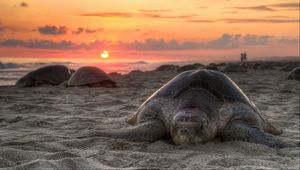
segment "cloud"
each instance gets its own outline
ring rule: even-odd
[[[9,39],[5,40],[0,40],[0,46],[9,47],[19,47],[35,49],[57,49],[61,50],[70,49],[75,49],[80,48],[80,45],[76,45],[76,44],[70,41],[63,40],[63,41],[56,42],[48,40],[29,40],[27,41],[15,39]]]
[[[248,7],[234,7],[234,9],[251,10],[258,11],[277,11],[267,6],[263,5],[260,6],[256,6]]]
[[[142,9],[138,10],[139,12],[144,13],[150,13],[148,12],[153,13],[166,12],[172,12],[173,10],[166,9],[162,10],[158,10],[148,9]]]
[[[20,7],[28,7],[28,4],[25,2],[21,2],[20,5]]]
[[[91,29],[79,27],[79,28],[76,29],[78,30],[74,30],[73,29],[72,34],[79,34],[84,33],[88,34],[102,31],[103,29],[104,28],[92,29]]]
[[[279,4],[274,4],[262,5],[256,6],[240,7],[233,7],[233,9],[241,10],[245,10],[262,11],[268,11],[270,12],[282,10],[299,10],[300,6],[299,8],[300,4],[298,3],[277,3]]]
[[[231,34],[225,33],[218,38],[214,40],[208,41],[186,41],[180,42],[174,39],[169,41],[162,39],[148,39],[143,42],[137,41],[130,43],[123,43],[119,45],[128,49],[136,50],[153,51],[157,51],[180,50],[187,50],[208,49],[227,49],[238,48],[244,46],[262,45],[266,45],[274,43],[287,43],[291,44],[299,42],[299,40],[286,38],[284,39],[278,39],[274,37],[267,35],[257,35],[249,34],[245,35],[237,34]]]
[[[225,18],[216,20],[204,19],[192,19],[186,20],[186,22],[195,23],[209,23],[218,22],[235,23],[299,23],[300,20],[299,19],[295,19],[283,16],[272,16],[270,17],[261,19],[247,18],[241,18],[243,19],[235,18]]]
[[[109,18],[129,18],[134,16],[130,13],[114,12],[105,12],[103,13],[87,13],[81,14],[78,16],[89,17],[94,17]]]
[[[207,48],[213,48],[211,49],[220,48],[234,48],[239,46],[242,42],[240,41],[242,36],[240,35],[242,34],[232,34],[224,33],[221,37],[215,40],[210,41],[206,43],[204,47]]]
[[[167,41],[163,39],[148,39],[143,42],[136,41],[132,43],[128,44],[122,44],[126,47],[130,49],[141,50],[184,50],[205,49],[226,48],[232,48],[238,46],[239,44],[238,40],[240,39],[241,35],[237,34],[238,35],[224,34],[221,37],[215,40],[210,41],[206,42],[198,41],[189,41],[179,42],[176,40],[171,40]]]
[[[241,19],[233,18],[224,18],[226,19],[221,19],[221,21],[224,21],[228,23],[299,23],[299,19],[259,19],[247,18],[249,19],[245,18]]]
[[[196,16],[198,15],[167,15],[159,13],[159,11],[158,10],[153,12],[153,9],[152,12],[145,12],[148,10],[138,13],[122,13],[118,12],[100,13],[89,13],[81,14],[78,16],[85,17],[91,17],[108,18],[134,18],[132,17],[139,18],[153,18],[158,19],[156,18],[167,19],[188,19]]]
[[[84,43],[78,44],[71,41],[64,40],[56,42],[49,40],[26,40],[12,39],[0,40],[0,46],[5,47],[19,47],[33,49],[39,49],[62,50],[77,50],[82,49],[89,50],[93,50],[101,48],[106,49],[111,49],[115,48],[131,50],[146,51],[165,51],[188,50],[215,49],[215,50],[222,49],[230,49],[239,48],[247,46],[257,46],[274,44],[291,45],[299,45],[299,39],[283,37],[277,38],[272,36],[266,35],[259,35],[249,34],[245,35],[237,34],[231,34],[225,33],[219,37],[213,40],[207,41],[180,41],[173,39],[174,40],[156,39],[150,38],[143,41],[136,41],[129,43],[124,43],[120,42],[114,43],[107,41],[96,41],[89,43]]]
[[[270,5],[273,7],[284,8],[293,9],[291,8],[295,9],[298,9],[298,11],[300,7],[300,3],[282,3],[278,4],[274,4]]]
[[[153,13],[145,13],[144,12],[143,17],[150,18],[154,18],[169,19],[187,19],[197,16],[195,15],[172,15],[174,16],[170,15],[165,15]]]
[[[256,35],[251,35],[249,34],[243,37],[243,39],[245,44],[248,45],[263,45],[267,44],[272,40],[272,36],[264,35],[260,36]]]
[[[17,47],[33,49],[40,49],[59,50],[72,50],[87,49],[85,50],[94,49],[92,50],[97,49],[100,47],[105,48],[109,46],[111,42],[107,41],[94,41],[90,43],[78,43],[80,44],[67,40],[57,41],[38,39],[25,40],[15,39],[6,39],[4,40],[0,40],[0,46],[5,47]]]
[[[52,25],[45,25],[47,26],[38,27],[38,31],[42,34],[49,35],[59,35],[66,34],[67,32],[67,28],[64,26],[57,26],[59,27]]]
[[[287,19],[291,19],[291,17],[282,15],[274,15],[266,17],[269,18],[274,18]]]

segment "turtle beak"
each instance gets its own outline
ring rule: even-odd
[[[202,139],[199,137],[195,135],[187,135],[179,134],[173,137],[173,141],[175,144],[176,145],[180,145],[195,144],[203,143]]]

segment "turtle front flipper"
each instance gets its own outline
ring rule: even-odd
[[[105,130],[90,132],[86,134],[81,135],[76,138],[84,138],[98,136],[104,137],[119,138],[128,140],[133,141],[140,142],[144,141],[153,142],[160,139],[166,134],[166,130],[164,124],[160,121],[156,121],[152,120],[154,121],[149,121],[137,124],[137,125],[121,129]]]
[[[264,120],[263,125],[263,127],[264,131],[274,135],[279,135],[283,133],[282,129],[272,124],[267,120]]]
[[[280,138],[263,132],[257,128],[249,126],[244,122],[234,121],[230,123],[224,128],[224,129],[221,134],[221,137],[225,140],[237,140],[244,141],[252,143],[257,143],[267,145],[267,146],[275,148],[292,147],[298,146],[300,144],[295,143],[295,142]]]

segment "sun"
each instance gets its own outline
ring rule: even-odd
[[[101,56],[104,60],[105,59],[109,58],[109,54],[108,51],[104,50],[101,52]]]

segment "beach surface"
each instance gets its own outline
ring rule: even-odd
[[[125,121],[128,115],[136,111],[139,106],[154,92],[178,73],[173,71],[150,71],[146,72],[135,72],[125,75],[113,77],[120,87],[116,88],[94,88],[78,87],[66,88],[57,86],[49,87],[21,88],[10,86],[0,86],[0,168],[25,169],[116,169],[120,168],[137,169],[143,168],[178,169],[290,169],[300,169],[300,147],[290,147],[279,149],[270,148],[264,145],[237,141],[229,141],[223,142],[216,140],[204,144],[181,146],[174,146],[170,140],[160,140],[153,143],[143,142],[132,142],[120,139],[101,137],[91,137],[80,139],[75,137],[81,134],[103,129],[116,129],[129,126]],[[293,80],[284,80],[287,73],[276,69],[267,69],[261,70],[249,69],[248,72],[238,73],[228,73],[227,75],[234,80],[245,93],[267,117],[269,121],[281,127],[284,132],[280,136],[288,140],[294,140],[299,142],[300,133],[299,110],[299,100],[300,90],[299,81]]]

